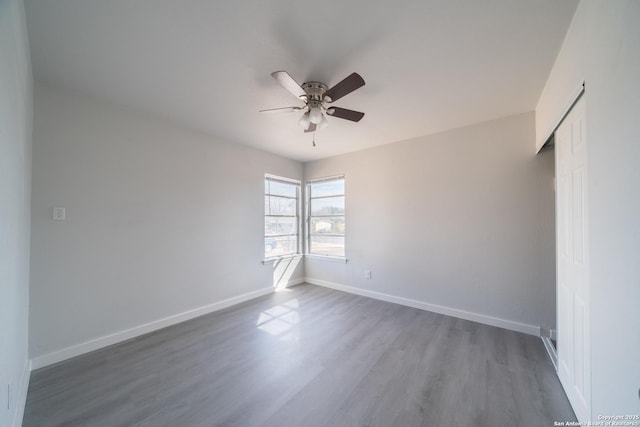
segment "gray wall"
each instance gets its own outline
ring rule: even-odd
[[[345,264],[307,258],[305,265],[307,277],[404,298],[547,329],[555,327],[555,268],[553,166],[553,152],[534,155],[534,114],[528,113],[305,164],[306,179],[345,173],[346,180],[346,251],[349,262]],[[364,269],[372,270],[372,280],[364,279]]]
[[[32,83],[25,19],[21,0],[0,1],[0,409],[0,426],[21,425],[24,400],[29,370],[28,360],[29,254],[30,228],[32,85]]]
[[[263,251],[264,173],[302,179],[302,167],[300,163],[239,145],[217,140],[74,93],[38,84],[35,93],[31,275],[30,352],[34,358],[227,299],[273,286],[273,266],[262,265]],[[66,221],[52,221],[53,206],[66,207]],[[291,277],[303,277],[301,264]]]
[[[585,95],[588,181],[587,186],[589,255],[590,323],[592,418],[606,414],[639,414],[640,355],[640,192],[638,188],[640,183],[640,91],[638,83],[640,71],[640,3],[636,0],[619,0],[604,2],[597,0],[582,0],[537,107],[536,114],[541,120],[537,127],[542,133],[553,121],[558,119],[571,91],[584,79],[586,86]]]

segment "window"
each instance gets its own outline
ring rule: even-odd
[[[264,230],[265,258],[275,257],[294,254],[298,253],[300,224],[299,215],[300,182],[270,175],[265,175],[265,221]]]
[[[345,257],[345,183],[344,176],[339,176],[308,181],[307,185],[308,203],[308,220],[307,224],[308,238],[308,253],[312,254]]]

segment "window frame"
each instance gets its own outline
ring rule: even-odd
[[[345,174],[339,174],[330,176],[310,179],[306,180],[305,185],[305,243],[305,256],[312,257],[316,257],[322,259],[333,259],[341,261],[346,261],[346,183]],[[345,231],[341,234],[329,234],[332,236],[342,236],[343,240],[343,255],[334,255],[311,252],[311,218],[321,218],[323,217],[342,217],[345,225]],[[343,197],[345,202],[344,211],[342,215],[337,214],[313,216],[311,212],[311,203],[312,199],[332,198],[333,197]],[[311,186],[318,183],[336,181],[343,181],[343,193],[329,196],[312,197]],[[318,237],[318,234],[313,235]]]
[[[263,247],[266,247],[266,239],[280,237],[295,236],[296,247],[295,252],[277,255],[268,255],[263,248],[263,260],[266,261],[297,256],[302,254],[301,246],[302,228],[302,212],[301,208],[302,194],[302,182],[296,179],[284,177],[272,174],[265,173],[263,183],[263,195],[265,200],[269,196],[291,199],[295,199],[295,216],[287,215],[273,215],[267,214],[265,205],[263,211]],[[295,218],[295,234],[267,235],[266,222],[266,217],[280,217]],[[270,181],[295,186],[296,193],[296,197],[276,195],[266,190],[266,183]]]

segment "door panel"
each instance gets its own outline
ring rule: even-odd
[[[584,264],[584,198],[583,194],[584,184],[584,172],[583,168],[579,168],[573,171],[572,184],[573,185],[572,192],[573,204],[572,208],[573,244],[573,261],[577,264]]]
[[[555,133],[556,176],[558,184],[556,195],[557,257],[558,341],[557,345],[558,357],[558,375],[579,420],[583,422],[591,420],[590,405],[591,394],[590,386],[589,297],[588,274],[587,194],[585,190],[587,181],[586,154],[587,150],[584,115],[584,96],[574,106]]]

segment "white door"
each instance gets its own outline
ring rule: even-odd
[[[591,393],[589,313],[587,206],[586,184],[587,180],[585,118],[584,95],[574,106],[555,133],[556,178],[557,182],[556,203],[557,263],[557,331],[558,375],[579,421],[585,422],[591,419]]]

